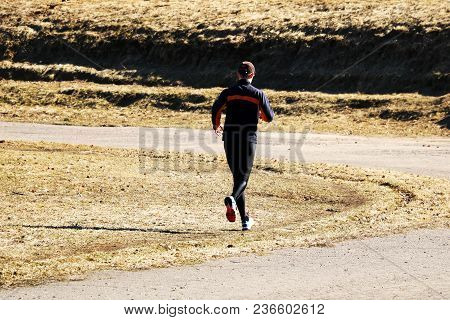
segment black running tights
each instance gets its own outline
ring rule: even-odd
[[[247,185],[252,168],[254,160],[256,148],[256,143],[248,141],[237,136],[235,139],[225,139],[224,144],[225,154],[226,152],[227,161],[233,176],[233,190],[231,195],[235,198],[241,218],[244,221],[248,214],[245,210],[245,197],[244,192]]]

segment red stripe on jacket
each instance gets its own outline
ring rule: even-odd
[[[217,111],[215,119],[215,124],[216,128],[220,126],[220,123],[221,115],[226,106],[226,104],[223,104]]]
[[[243,100],[246,101],[251,102],[259,106],[260,102],[259,99],[247,96],[237,95],[232,95],[234,96],[229,96],[227,97],[227,101],[239,100]]]

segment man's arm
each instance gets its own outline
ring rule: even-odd
[[[271,122],[274,118],[274,113],[271,107],[268,99],[266,95],[261,91],[261,96],[260,113],[260,117],[263,121],[267,122]]]
[[[213,129],[216,130],[220,125],[220,121],[222,112],[223,112],[226,107],[227,95],[227,89],[226,89],[222,91],[222,92],[219,96],[214,103],[212,107],[212,119],[211,117]]]

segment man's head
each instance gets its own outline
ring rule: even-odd
[[[238,79],[246,79],[250,81],[250,83],[255,75],[255,69],[254,65],[250,62],[247,61],[243,61],[239,66],[237,73]]]

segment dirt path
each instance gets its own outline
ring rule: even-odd
[[[450,138],[391,138],[348,136],[331,134],[263,132],[259,134],[259,141],[258,148],[259,156],[296,161],[338,163],[371,168],[385,168],[412,173],[450,178]],[[149,128],[141,129],[133,127],[89,127],[0,122],[0,140],[44,141],[126,148],[137,148],[141,145],[150,148],[200,152],[223,152],[221,140],[210,131],[189,129],[159,128]]]
[[[420,230],[404,235],[345,242],[331,248],[285,249],[264,257],[252,256],[219,260],[196,266],[132,272],[111,271],[95,273],[83,281],[54,283],[31,288],[20,288],[0,291],[0,299],[234,299],[342,299],[346,298],[375,299],[430,299],[449,298],[450,294],[450,230]],[[313,134],[291,134],[267,133],[261,135],[259,147],[260,155],[276,158],[284,157],[295,161],[315,161],[350,164],[367,167],[384,168],[450,178],[450,139],[395,139]],[[139,128],[99,128],[69,127],[15,123],[0,123],[0,140],[11,140],[48,141],[118,147],[135,148],[139,146]],[[202,152],[221,152],[221,142],[209,132],[185,129],[141,129],[141,136],[147,147]]]

